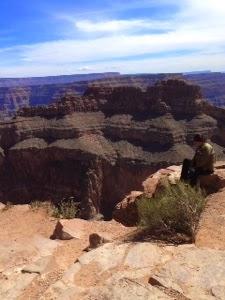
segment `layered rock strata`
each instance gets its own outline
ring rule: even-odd
[[[11,121],[0,124],[0,195],[0,201],[4,202],[25,203],[38,199],[58,202],[63,198],[72,196],[81,203],[81,215],[87,219],[101,212],[108,219],[115,205],[132,190],[140,190],[142,183],[147,177],[160,168],[173,164],[180,164],[185,157],[191,157],[193,153],[191,141],[194,134],[199,133],[206,135],[213,141],[218,157],[223,157],[225,144],[223,134],[225,113],[224,109],[217,109],[201,100],[200,89],[183,81],[169,80],[158,83],[145,91],[132,87],[104,88],[89,88],[83,97],[78,96],[66,97],[54,105],[23,110],[16,118]]]

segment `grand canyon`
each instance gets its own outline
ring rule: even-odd
[[[1,88],[3,103],[2,115],[0,123],[0,299],[7,300],[41,299],[116,300],[156,299],[169,300],[219,300],[224,299],[225,245],[224,241],[225,227],[224,219],[225,211],[225,114],[221,74],[188,74],[135,75],[103,74],[98,78],[79,82],[51,82],[59,78],[51,78],[50,83],[44,84],[37,79],[36,85],[26,86],[29,81],[22,81],[21,86],[14,86],[15,82]],[[217,161],[213,175],[204,176],[200,183],[206,203],[192,237],[182,232],[152,232],[141,227],[138,205],[146,196],[150,204],[159,190],[165,189],[164,183],[179,187],[181,172],[181,164],[184,158],[193,158],[193,136],[197,133],[205,136],[213,146]],[[193,190],[196,198],[191,200],[198,206],[197,192]],[[64,207],[64,213],[59,213],[59,207]]]
[[[203,97],[211,103],[219,107],[225,107],[225,92],[224,88],[225,84],[225,77],[224,73],[211,72],[195,74],[157,74],[123,75],[118,73],[108,72],[110,73],[105,73],[81,75],[75,75],[57,76],[34,78],[28,78],[0,79],[0,118],[5,120],[13,117],[18,110],[24,107],[43,105],[47,105],[58,100],[66,94],[77,94],[82,95],[88,87],[95,86],[107,86],[111,87],[126,86],[141,87],[139,88],[145,89],[149,86],[154,85],[157,81],[168,78],[180,78],[191,82],[200,86],[202,90]]]
[[[225,0],[185,0],[181,1],[169,0],[97,0],[40,0],[36,1],[18,0],[0,1],[0,300],[225,300],[225,36]]]
[[[73,197],[80,203],[83,218],[90,218],[100,213],[107,219],[111,219],[113,209],[118,202],[128,193],[132,190],[139,190],[144,179],[160,168],[175,164],[180,164],[185,159],[193,156],[192,141],[193,135],[197,133],[203,134],[211,140],[216,151],[217,159],[222,160],[224,156],[225,146],[224,123],[225,119],[225,109],[215,106],[204,100],[200,87],[182,79],[164,79],[144,88],[133,86],[115,86],[96,84],[87,88],[83,95],[73,94],[66,94],[61,99],[47,106],[26,107],[18,111],[17,115],[11,120],[0,123],[1,170],[0,177],[0,202],[28,203],[34,200],[49,200],[56,204],[64,198]]]

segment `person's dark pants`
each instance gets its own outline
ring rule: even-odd
[[[201,175],[209,175],[213,173],[211,171],[207,171],[203,170],[200,168],[194,168],[192,162],[192,160],[186,159],[183,162],[182,170],[181,175],[181,180],[184,181],[190,182],[191,185],[194,186],[197,184],[198,178]]]

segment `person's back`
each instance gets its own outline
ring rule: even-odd
[[[206,142],[205,138],[201,135],[197,133],[194,137],[193,141],[193,145],[196,150],[195,153],[194,157],[192,160],[188,159],[184,159],[182,169],[181,176],[181,180],[190,182],[191,185],[196,185],[198,180],[199,176],[204,175],[209,175],[213,173],[214,169],[215,153],[213,148],[210,144]]]
[[[205,142],[197,148],[196,151],[195,155],[193,159],[193,166],[197,169],[201,170],[204,172],[209,173],[213,173],[214,169],[215,153],[213,147],[209,143]]]

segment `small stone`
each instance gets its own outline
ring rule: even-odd
[[[211,292],[214,297],[216,297],[216,299],[221,300],[225,300],[225,286],[214,286],[216,287],[212,287]]]
[[[110,242],[109,240],[103,237],[96,233],[92,233],[94,234],[90,234],[89,239],[89,246],[83,250],[85,251],[89,251],[93,249],[95,249],[104,244],[105,243]]]
[[[70,240],[74,238],[72,235],[67,232],[63,230],[63,226],[60,222],[59,220],[56,225],[55,229],[53,233],[50,237],[50,239],[55,240],[55,239],[64,240]]]

